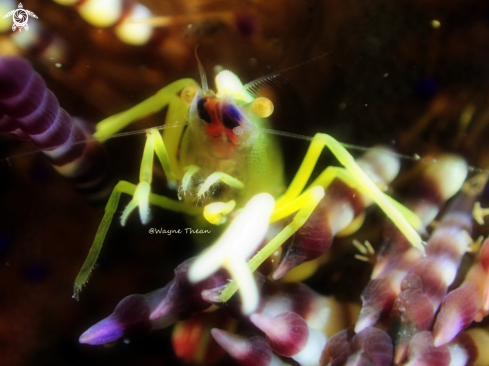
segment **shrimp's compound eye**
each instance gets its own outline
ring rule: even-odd
[[[205,106],[205,104],[207,100],[207,98],[202,98],[197,101],[197,109],[199,118],[207,123],[211,123],[211,118]]]
[[[225,127],[229,129],[233,129],[240,126],[241,115],[238,109],[234,105],[228,104],[224,104],[222,110],[222,123]]]
[[[273,112],[274,110],[274,106],[272,102],[272,101],[267,98],[263,97],[258,97],[251,102],[248,108],[253,113],[257,116],[263,118],[269,117]]]
[[[181,99],[187,104],[191,104],[191,103],[193,100],[199,89],[197,86],[188,86],[183,89],[180,96],[181,96]]]

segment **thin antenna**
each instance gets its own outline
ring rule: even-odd
[[[187,122],[178,122],[171,124],[167,124],[158,126],[130,131],[117,133],[109,135],[100,135],[96,137],[92,136],[88,138],[72,143],[68,146],[73,146],[89,142],[95,141],[106,140],[128,136],[141,134],[145,133],[149,133],[150,130],[162,130],[187,125]],[[11,167],[11,160],[14,159],[38,153],[42,153],[45,151],[38,149],[18,154],[3,158],[0,158],[0,163],[7,162]],[[64,143],[51,148],[56,149],[64,146]]]
[[[94,137],[82,140],[71,144],[71,146],[101,139],[105,140],[128,136],[132,135],[136,135],[144,133],[148,133],[150,129],[161,130],[182,126],[189,124],[186,122],[177,122],[172,124],[158,126],[132,131],[118,133],[110,135]],[[313,137],[265,128],[255,127],[257,131],[274,135],[279,136],[307,141],[313,141]],[[437,163],[436,159],[430,158],[423,158],[416,154],[412,156],[393,152],[391,152],[392,155],[404,160],[417,161],[424,161],[430,163]],[[0,159],[0,164],[5,162],[10,166],[12,165],[10,160],[33,154],[44,152],[40,149],[14,155]],[[340,143],[342,146],[350,150],[362,151],[363,152],[367,151],[371,148],[345,143]],[[473,166],[469,166],[469,171],[472,172],[489,174],[489,169],[478,168]],[[55,147],[56,148],[62,147],[63,144]]]
[[[328,55],[334,51],[328,51],[330,52],[326,52],[307,61],[305,61],[296,65],[286,68],[274,73],[272,73],[272,75],[275,74],[282,73],[305,65],[316,61],[319,59],[324,57]]]
[[[195,56],[196,58],[198,63],[198,67],[201,79],[202,85],[202,89],[204,93],[204,94],[208,92],[208,85],[206,76],[204,68],[198,57],[197,51],[198,47],[198,45],[196,45],[195,50]]]
[[[313,58],[309,60],[293,66],[283,69],[279,71],[267,74],[244,85],[243,89],[253,94],[256,94],[256,89],[263,85],[269,85],[273,81],[277,81],[278,76],[283,73],[305,65],[316,61],[319,59],[324,57],[333,52],[329,51]]]
[[[283,78],[284,77],[277,72],[276,73],[268,74],[252,81],[253,82],[247,83],[242,88],[255,97],[257,97],[259,89],[263,86],[267,86],[272,88],[272,84],[274,83],[278,84],[280,82],[287,82],[287,79]]]

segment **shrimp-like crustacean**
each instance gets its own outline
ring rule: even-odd
[[[168,106],[165,128],[163,137],[155,130],[149,130],[141,164],[140,183],[136,186],[128,182],[120,181],[114,189],[106,208],[106,212],[90,254],[75,284],[75,295],[84,284],[95,262],[121,193],[134,195],[122,215],[120,222],[124,225],[130,213],[138,207],[142,223],[149,222],[149,202],[170,210],[205,218],[206,224],[221,225],[227,221],[227,217],[245,205],[250,208],[235,218],[239,223],[233,223],[232,228],[227,230],[196,264],[203,263],[201,270],[194,270],[194,280],[204,277],[222,265],[231,272],[233,277],[252,282],[241,255],[247,257],[253,254],[267,235],[269,221],[276,222],[297,212],[295,218],[275,236],[257,256],[253,266],[257,266],[273,253],[304,224],[324,196],[324,189],[337,177],[349,186],[358,190],[366,202],[373,201],[382,208],[413,245],[422,250],[421,239],[408,220],[417,226],[417,217],[384,194],[374,182],[384,186],[393,178],[392,170],[397,171],[396,163],[385,160],[378,164],[386,164],[383,168],[373,168],[370,177],[341,145],[329,135],[316,134],[296,176],[283,195],[282,161],[274,139],[262,130],[268,126],[265,119],[273,112],[273,105],[266,97],[255,98],[250,92],[266,79],[260,79],[244,86],[236,76],[228,71],[222,71],[216,77],[217,93],[209,89],[203,67],[199,64],[203,88],[198,88],[193,80],[185,79],[175,82],[164,88],[153,97],[127,111],[98,123],[95,137],[107,137],[133,121]],[[150,193],[153,159],[155,152],[167,177],[169,186],[178,188],[180,202]],[[304,191],[320,153],[326,145],[347,169],[328,168]],[[331,228],[332,235],[348,226],[359,213],[354,209]],[[257,300],[256,293],[246,297],[250,312]],[[299,264],[301,260],[295,260],[278,277]],[[231,296],[238,281],[235,281],[223,298]],[[203,211],[194,203],[204,203]],[[305,256],[302,261],[311,259]]]
[[[209,89],[201,64],[202,89],[189,79],[178,81],[163,89],[159,93],[128,111],[107,119],[98,124],[94,137],[101,139],[108,137],[133,121],[168,105],[166,127],[164,138],[155,130],[149,130],[141,167],[140,182],[137,186],[121,180],[114,189],[106,208],[106,213],[97,233],[93,247],[75,283],[75,296],[86,281],[94,264],[122,192],[134,196],[120,219],[123,225],[132,211],[137,207],[143,224],[149,220],[149,202],[167,209],[204,217],[209,224],[221,225],[236,208],[244,208],[223,235],[205,254],[193,267],[191,278],[196,282],[222,266],[236,279],[223,295],[223,300],[230,297],[240,281],[248,295],[243,296],[246,312],[251,312],[257,307],[258,296],[244,260],[253,254],[266,236],[269,221],[275,222],[298,211],[294,220],[280,231],[254,259],[255,268],[277,249],[304,224],[324,196],[324,189],[337,177],[356,190],[364,205],[371,200],[379,204],[414,246],[421,248],[421,239],[404,217],[416,221],[415,216],[381,192],[374,182],[384,186],[394,177],[398,168],[396,162],[374,154],[372,159],[381,160],[371,166],[355,162],[342,146],[328,135],[319,134],[315,137],[303,163],[289,188],[280,196],[283,185],[281,158],[274,140],[261,130],[268,126],[263,119],[273,112],[273,104],[264,97],[255,98],[250,93],[263,79],[244,87],[234,74],[224,70],[216,78],[217,94]],[[2,129],[34,141],[40,150],[44,150],[63,174],[79,178],[90,164],[84,161],[91,155],[84,151],[87,136],[58,105],[55,97],[44,85],[41,78],[22,59],[1,58],[2,110]],[[153,158],[155,151],[166,174],[170,187],[178,187],[181,202],[150,193]],[[323,146],[328,146],[347,169],[328,168],[302,193]],[[330,222],[331,236],[345,228],[361,213],[356,202],[337,219]],[[320,256],[321,250],[318,255],[306,256],[281,270],[279,277],[303,261]],[[195,201],[207,203],[203,208],[187,203]],[[298,250],[292,250],[296,259]],[[280,197],[276,204],[273,197]]]
[[[282,164],[276,143],[269,135],[259,130],[268,126],[263,119],[272,113],[274,107],[269,100],[263,97],[255,98],[248,92],[264,79],[244,86],[234,74],[224,70],[216,77],[217,95],[208,88],[203,68],[199,65],[202,78],[202,88],[197,88],[195,82],[189,79],[178,81],[164,88],[153,97],[125,112],[109,118],[99,123],[94,137],[103,139],[118,131],[133,121],[155,112],[169,105],[165,127],[164,138],[155,130],[149,131],[140,171],[140,183],[136,186],[128,182],[120,181],[114,189],[106,208],[106,213],[97,233],[92,249],[75,283],[75,297],[86,281],[94,265],[122,192],[134,196],[124,211],[120,222],[124,225],[130,213],[138,207],[142,223],[147,223],[149,218],[149,202],[174,211],[197,215],[202,211],[198,206],[188,205],[185,201],[210,201],[203,209],[203,215],[208,222],[215,225],[222,224],[235,207],[240,208],[257,193],[266,192],[277,198],[283,188]],[[291,185],[276,204],[272,202],[269,210],[273,221],[277,221],[299,210],[297,218],[278,234],[267,250],[275,251],[301,226],[324,195],[323,189],[337,176],[351,186],[356,187],[384,209],[412,244],[421,248],[421,240],[392,201],[382,193],[339,143],[329,136],[318,134],[314,139],[303,163]],[[56,125],[43,109],[51,111],[51,94],[33,81],[40,78],[23,64],[7,58],[4,62],[4,84],[13,95],[5,95],[3,103],[7,106],[4,117],[11,121],[16,121],[34,111],[43,118],[43,128],[56,136],[61,134],[54,129]],[[178,187],[181,202],[151,194],[153,154],[157,155],[166,174],[170,187]],[[348,170],[327,169],[311,184],[313,188],[300,195],[324,146],[328,146]],[[70,146],[68,139],[61,137],[46,148]],[[34,130],[20,126],[22,132],[37,139],[37,124]],[[24,108],[19,116],[13,108],[18,104],[23,105],[29,99],[29,108]],[[341,221],[336,232],[347,226]],[[21,65],[16,71],[9,63]],[[69,123],[58,123],[63,127],[68,128]],[[233,263],[230,268],[237,269],[237,263]],[[261,211],[261,201],[256,210]],[[15,71],[9,75],[8,68]],[[31,92],[37,98],[30,98]]]

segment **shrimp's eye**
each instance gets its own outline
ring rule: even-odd
[[[257,116],[263,118],[269,117],[273,112],[274,111],[274,107],[272,101],[267,98],[263,97],[258,97],[251,102],[249,106],[249,110]]]
[[[225,127],[229,129],[233,129],[240,126],[240,123],[241,115],[239,111],[235,106],[231,105],[227,105],[225,104],[222,109],[222,123]]]
[[[205,121],[207,123],[211,123],[211,118],[205,106],[205,104],[207,100],[207,98],[202,98],[197,101],[197,108],[198,114],[200,119]]]

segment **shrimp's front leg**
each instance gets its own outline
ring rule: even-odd
[[[78,299],[79,293],[88,280],[90,274],[94,267],[114,215],[118,206],[121,194],[124,193],[130,195],[134,195],[137,189],[136,185],[126,181],[119,181],[114,188],[105,208],[105,212],[96,234],[88,255],[82,267],[77,276],[75,281],[73,298]],[[171,211],[185,213],[191,215],[198,215],[202,213],[202,207],[192,206],[176,201],[160,195],[149,193],[148,200],[151,204]]]
[[[189,89],[196,89],[196,83],[190,79],[182,79],[162,89],[155,95],[127,111],[108,118],[97,125],[97,132],[93,135],[100,140],[105,139],[135,121],[158,111],[168,105],[168,111],[166,116],[165,127],[176,121],[179,125],[178,128],[169,128],[165,137],[170,142],[166,144],[158,131],[153,129],[148,132],[140,172],[140,181],[137,186],[125,181],[120,181],[115,187],[107,204],[104,216],[96,235],[88,256],[79,273],[75,282],[74,298],[77,298],[82,287],[87,281],[97,259],[114,214],[117,208],[121,193],[132,194],[133,198],[125,209],[121,218],[121,224],[124,225],[129,215],[138,206],[142,223],[147,223],[149,219],[149,202],[169,210],[195,215],[202,213],[202,208],[193,206],[151,193],[151,187],[153,163],[153,154],[156,153],[167,177],[169,186],[176,187],[176,181],[181,174],[176,159],[178,144],[188,109],[189,98],[188,93]],[[176,94],[183,89],[181,97]]]

